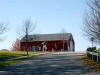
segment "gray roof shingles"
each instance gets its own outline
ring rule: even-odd
[[[69,37],[73,35],[70,33],[60,33],[58,34],[41,34],[29,35],[28,38],[29,38],[29,42],[36,41],[47,41],[60,40],[67,40],[71,38]],[[25,37],[21,39],[21,42],[25,42]]]

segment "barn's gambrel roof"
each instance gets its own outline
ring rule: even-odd
[[[57,34],[40,34],[30,35],[28,36],[29,40],[29,42],[36,41],[48,41],[61,40],[69,40],[72,35],[71,33],[61,33]],[[25,42],[25,37],[21,39],[21,42]]]

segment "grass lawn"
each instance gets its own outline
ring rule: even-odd
[[[39,56],[41,55],[36,55],[34,56],[29,56],[27,57],[14,60],[7,61],[3,62],[0,62],[0,67],[4,67],[9,65],[10,64],[19,62],[23,60],[24,60],[34,57]]]
[[[23,51],[0,51],[0,60],[6,60],[4,59],[14,58],[22,56],[26,56],[27,53]],[[40,53],[38,52],[29,52],[29,55],[34,54]]]
[[[26,56],[27,52],[23,52],[23,51],[0,51],[0,59],[1,61],[6,59],[10,59],[10,58],[16,58],[16,57],[20,57],[20,56]],[[5,61],[4,62],[0,62],[0,67],[8,66],[9,64],[16,63],[17,62],[28,59],[33,57],[40,56],[40,55],[35,55],[35,56],[28,56],[28,57],[23,57],[23,58],[20,58],[15,60]],[[29,52],[29,55],[32,55],[32,54],[38,54],[43,52]],[[42,54],[41,55],[42,55]]]

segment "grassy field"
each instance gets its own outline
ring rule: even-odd
[[[28,59],[34,57],[39,56],[41,55],[37,55],[33,56],[30,56],[22,58],[16,59],[17,60],[12,60],[8,61],[0,62],[0,67],[4,67],[9,65],[15,63]]]
[[[14,58],[22,56],[26,56],[27,53],[22,51],[0,51],[0,60],[6,60],[4,59]],[[34,54],[40,53],[38,52],[29,52],[29,55]]]
[[[2,61],[6,59],[14,58],[22,56],[26,56],[27,53],[22,51],[0,51],[0,61]],[[25,57],[19,58],[15,60],[11,60],[2,62],[0,62],[0,67],[4,67],[9,65],[10,64],[22,61],[23,60],[24,60],[34,57],[42,55],[43,54],[40,54],[38,53],[43,53],[41,52],[29,52],[29,55],[36,54],[38,54],[40,55],[37,55]]]

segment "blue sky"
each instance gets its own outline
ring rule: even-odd
[[[37,22],[37,28],[35,32],[38,33],[45,34],[56,33],[60,33],[63,28],[66,29],[66,32],[71,33],[72,33],[75,41],[76,46],[76,50],[80,50],[84,51],[88,46],[92,46],[91,45],[88,41],[83,35],[82,28],[83,24],[82,24],[84,16],[85,11],[87,8],[86,4],[86,0],[0,0],[0,21],[3,22],[9,22],[10,24],[10,29],[4,36],[0,36],[6,39],[5,40],[0,42],[0,49],[10,49],[14,41],[19,37],[17,33],[22,24],[23,20],[31,17],[31,19],[33,22]]]

